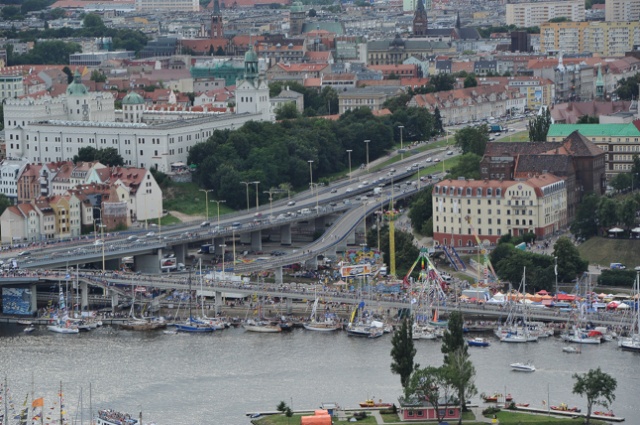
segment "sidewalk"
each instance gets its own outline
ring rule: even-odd
[[[467,422],[482,423],[492,424],[493,423],[491,418],[484,417],[482,414],[483,407],[471,407],[470,409],[475,416],[475,420],[462,420],[463,423]],[[375,418],[377,424],[379,425],[406,424],[406,422],[402,422],[399,420],[396,422],[387,422],[385,423],[379,411],[377,410],[373,410],[369,412],[373,418]],[[346,415],[341,416],[337,417],[341,420],[346,420]],[[454,424],[457,423],[457,420],[453,421],[446,421],[450,424]]]

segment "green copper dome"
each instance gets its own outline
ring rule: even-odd
[[[253,46],[252,45],[246,53],[245,52],[244,61],[245,63],[250,62],[258,62],[258,57],[254,49],[253,50]]]
[[[304,8],[302,3],[298,1],[294,1],[296,2],[293,2],[290,11],[292,13],[297,13],[304,12]]]
[[[66,92],[67,96],[83,96],[88,94],[88,90],[86,86],[81,82],[81,77],[80,73],[76,70],[73,81],[68,85]]]
[[[124,105],[144,104],[145,102],[143,97],[137,93],[135,92],[130,92],[123,98],[122,103]]]

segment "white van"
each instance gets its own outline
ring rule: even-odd
[[[304,208],[300,210],[300,214],[302,215],[306,215],[311,214],[311,210],[308,208]]]

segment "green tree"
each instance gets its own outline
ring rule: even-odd
[[[414,231],[422,235],[426,235],[428,232],[427,225],[428,221],[432,216],[432,194],[433,186],[429,185],[418,193],[414,198],[410,205],[408,215],[411,221],[411,224]]]
[[[640,82],[640,73],[636,73],[634,76],[622,79],[618,81],[617,86],[615,90],[616,95],[622,100],[628,100],[637,99],[639,94],[639,90],[638,85]]]
[[[636,213],[639,209],[638,202],[632,197],[628,197],[620,201],[619,200],[617,213],[620,223],[622,224],[628,229],[635,227],[636,219]]]
[[[275,110],[276,118],[277,120],[290,119],[294,119],[299,117],[300,115],[294,102],[290,102],[282,105]]]
[[[429,367],[416,369],[411,376],[409,383],[405,389],[405,399],[408,401],[422,402],[426,400],[433,407],[437,417],[437,423],[441,423],[444,418],[446,409],[440,409],[444,405],[448,404],[452,400],[455,390],[449,378],[447,369],[443,367],[438,368],[430,366]]]
[[[544,112],[540,115],[537,115],[536,117],[529,121],[529,140],[533,142],[540,141],[546,141],[547,134],[551,124],[551,116],[549,108],[545,108]]]
[[[464,356],[468,356],[468,348],[465,340],[463,334],[464,321],[461,312],[457,311],[452,311],[449,316],[448,320],[447,329],[444,331],[442,339],[441,351],[444,355],[444,364],[447,365],[451,362],[451,354],[459,349]]]
[[[450,178],[456,179],[460,177],[464,177],[467,179],[474,179],[479,180],[481,176],[480,171],[480,163],[482,159],[482,156],[472,153],[466,153],[459,157],[459,161],[451,168],[448,174]]]
[[[440,134],[444,132],[444,128],[441,113],[437,105],[434,111],[434,129],[436,132],[436,134]]]
[[[571,20],[566,17],[557,17],[549,20],[548,22],[553,23],[570,22],[570,21]]]
[[[607,197],[602,197],[599,201],[597,211],[597,218],[599,222],[599,226],[604,229],[607,229],[614,226],[618,223],[617,208],[616,202],[614,200]]]
[[[5,6],[0,10],[0,15],[3,19],[8,20],[17,20],[22,19],[22,15],[20,14],[20,10],[21,9],[16,6]]]
[[[617,387],[617,380],[603,371],[599,367],[596,369],[591,369],[585,374],[575,374],[572,376],[575,381],[572,393],[586,397],[587,403],[586,424],[589,424],[593,406],[598,405],[608,408],[615,399],[615,391]]]
[[[597,116],[591,116],[587,114],[582,116],[578,119],[576,123],[579,124],[599,124],[599,117]]]
[[[5,211],[7,207],[11,206],[11,201],[6,195],[2,194],[0,194],[0,215]]]
[[[285,401],[282,401],[277,405],[276,410],[279,412],[283,413],[286,411],[287,407],[287,405]]]
[[[615,190],[619,192],[624,191],[632,187],[632,175],[629,173],[623,173],[625,172],[616,174],[609,182],[609,185]]]
[[[562,282],[570,282],[577,277],[578,277],[588,270],[588,261],[581,258],[578,250],[569,238],[565,237],[560,237],[554,245],[553,256],[557,258],[558,274],[558,280]]]
[[[414,362],[416,351],[413,341],[412,332],[412,328],[408,318],[405,317],[399,330],[395,332],[392,338],[392,345],[391,356],[393,360],[391,364],[391,369],[394,374],[400,374],[401,384],[404,389],[407,386],[412,373],[417,366]]]
[[[447,376],[456,392],[461,412],[469,410],[465,401],[477,394],[477,390],[474,381],[476,371],[474,366],[470,359],[469,355],[464,348],[466,348],[466,344],[449,354],[448,362],[445,366]],[[462,415],[460,415],[458,424],[462,424]]]
[[[599,196],[593,192],[584,196],[582,202],[578,204],[574,220],[570,227],[572,233],[577,237],[587,239],[598,234],[598,222],[596,213],[599,202]]]
[[[124,161],[116,148],[96,149],[90,146],[89,146],[78,149],[78,154],[73,157],[73,163],[82,162],[87,162],[98,161],[104,165],[111,166],[124,166]]]
[[[464,83],[464,88],[475,87],[479,84],[478,83],[476,79],[473,75],[469,75],[465,78]]]
[[[394,232],[395,236],[396,258],[396,276],[405,276],[415,261],[419,254],[419,249],[413,243],[413,234],[401,230],[396,227]],[[390,259],[389,242],[389,229],[386,225],[381,228],[380,235],[380,246],[385,259]],[[377,246],[377,232],[369,231],[367,237],[367,242],[369,246]],[[416,278],[419,271],[414,271]]]
[[[90,75],[90,80],[93,81],[100,83],[102,82],[106,82],[107,78],[106,75],[98,70],[93,70]]]
[[[106,28],[102,19],[99,15],[91,13],[90,13],[86,15],[85,14],[83,21],[83,26],[88,29],[101,29]]]
[[[486,124],[479,127],[466,127],[457,131],[455,135],[455,145],[462,149],[463,154],[472,153],[483,157],[486,145],[489,141],[489,133]]]
[[[437,92],[444,91],[453,90],[455,83],[455,77],[450,74],[436,74],[430,78],[429,84],[433,87],[433,90]]]

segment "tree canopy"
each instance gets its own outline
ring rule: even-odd
[[[405,317],[399,330],[394,333],[392,340],[392,345],[391,356],[393,360],[391,364],[391,369],[394,374],[400,374],[401,384],[404,389],[407,386],[412,373],[416,366],[414,362],[416,351],[413,341],[412,334],[412,326],[408,318]]]
[[[124,161],[116,148],[97,149],[91,146],[87,146],[79,149],[78,154],[73,157],[73,163],[82,162],[86,162],[99,161],[101,164],[109,166],[124,166]]]
[[[572,376],[575,381],[572,393],[586,397],[587,401],[587,405],[586,424],[589,424],[593,406],[598,405],[608,408],[615,399],[615,391],[617,387],[617,380],[603,371],[599,367],[596,369],[590,369],[586,374],[575,374]]]
[[[636,73],[634,76],[622,79],[618,81],[617,86],[615,90],[616,95],[622,100],[628,100],[637,99],[639,94],[640,73]]]
[[[419,249],[413,243],[413,234],[394,228],[395,238],[396,256],[396,276],[405,276],[415,261],[419,254]],[[380,247],[385,259],[390,259],[389,240],[389,229],[386,225],[381,228],[380,235]],[[377,246],[377,231],[369,230],[367,237],[367,242],[369,246]],[[419,272],[415,269],[413,277],[417,277]]]
[[[472,153],[480,156],[484,155],[486,145],[489,141],[489,130],[486,125],[482,125],[478,127],[468,126],[457,131],[455,135],[455,145],[461,148],[463,154]]]
[[[536,115],[533,119],[529,121],[529,140],[533,142],[542,141],[546,141],[547,134],[549,130],[551,123],[551,114],[549,108],[545,108],[545,112],[540,115]]]
[[[429,185],[423,189],[417,194],[415,196],[411,202],[408,215],[411,221],[413,231],[422,235],[427,235],[433,231],[429,228],[428,223],[432,217],[432,195],[433,185]]]
[[[459,157],[459,161],[451,168],[448,174],[447,178],[457,179],[460,177],[464,177],[467,179],[474,179],[479,180],[481,176],[480,169],[480,163],[482,159],[482,156],[474,153],[465,153]]]

